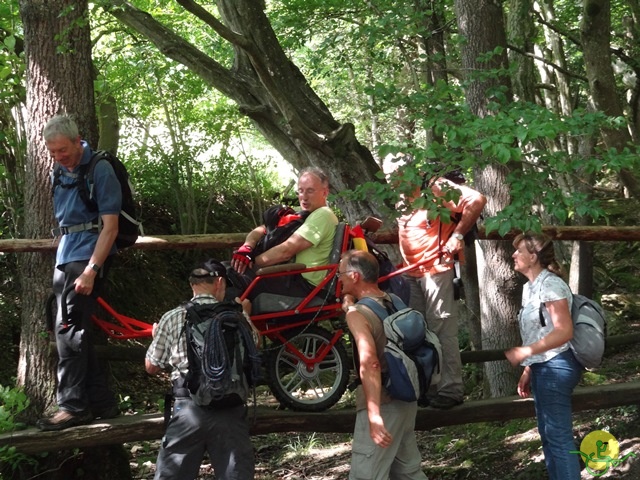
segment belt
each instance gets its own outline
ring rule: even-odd
[[[69,226],[62,227],[58,227],[51,230],[52,236],[57,237],[67,234],[93,230],[95,229],[97,234],[98,225],[92,222],[85,223]]]

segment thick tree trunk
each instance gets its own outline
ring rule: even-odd
[[[76,120],[82,136],[94,147],[98,144],[98,125],[95,111],[91,54],[91,43],[86,0],[59,0],[49,1],[20,0],[20,11],[24,27],[25,48],[27,65],[27,79],[28,145],[26,167],[25,206],[25,238],[45,238],[53,225],[53,221],[49,173],[52,163],[42,137],[43,127],[53,115],[67,113]],[[23,386],[31,401],[28,420],[33,419],[55,404],[55,362],[50,354],[44,319],[45,302],[51,287],[53,255],[43,253],[31,253],[19,256],[22,287],[22,328],[18,377],[18,384]],[[120,446],[98,452],[85,451],[80,466],[92,478],[131,478],[128,464]]]
[[[85,137],[96,146],[97,140],[97,127],[93,98],[93,81],[91,77],[91,45],[88,28],[72,27],[83,22],[88,4],[69,0],[43,1],[21,0],[20,10],[23,23],[27,66],[27,110],[28,114],[26,176],[30,180],[25,183],[25,238],[49,238],[53,221],[49,173],[52,163],[42,138],[42,130],[47,120],[56,114],[68,113],[73,115]],[[48,342],[44,330],[44,304],[51,286],[53,255],[37,254],[20,255],[20,269],[22,288],[22,328],[18,384],[23,385],[31,400],[31,414],[42,413],[45,407],[55,403],[55,388],[52,362],[48,352]]]
[[[332,193],[352,189],[366,181],[375,180],[374,174],[380,170],[370,151],[357,141],[353,124],[342,124],[335,120],[323,102],[319,99],[302,74],[283,51],[264,11],[262,3],[254,0],[218,0],[217,5],[222,21],[191,0],[178,0],[183,7],[210,27],[234,48],[234,61],[228,69],[141,10],[122,0],[115,0],[109,12],[123,23],[146,37],[164,54],[188,67],[208,84],[236,102],[242,113],[249,117],[270,144],[297,170],[313,165],[326,169],[330,179]],[[380,212],[370,202],[354,202],[337,199],[338,207],[350,222],[360,220],[369,215],[381,216]]]
[[[480,241],[477,258],[482,320],[482,349],[506,348],[519,343],[519,332],[515,321],[519,307],[518,281],[513,270],[511,258],[512,248],[509,242],[502,241],[494,242]],[[506,68],[506,37],[502,10],[500,4],[487,0],[455,0],[459,31],[466,40],[462,47],[462,64],[464,72],[481,72],[496,68]],[[487,198],[486,214],[494,215],[510,203],[510,194],[506,180],[509,167],[496,164],[477,172],[475,185]],[[516,371],[505,362],[495,362],[485,365],[488,393],[492,396],[502,396],[513,392],[516,384]],[[468,86],[465,91],[467,103],[476,115],[483,117],[491,114],[487,108],[488,97],[487,90],[499,84],[497,79],[482,80],[468,73]],[[503,54],[495,55],[490,62],[478,62],[479,57],[493,51],[497,47],[505,47]],[[500,80],[507,89],[507,94],[512,95],[508,77],[504,76]]]

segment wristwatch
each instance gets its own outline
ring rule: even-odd
[[[453,232],[452,237],[460,241],[462,241],[464,240],[464,236],[462,234],[458,233],[454,233]]]
[[[97,273],[99,272],[100,268],[100,266],[98,264],[94,263],[90,263],[88,266],[94,271]]]

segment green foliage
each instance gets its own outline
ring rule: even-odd
[[[31,470],[37,468],[38,462],[37,458],[20,453],[15,447],[4,446],[0,448],[0,479],[14,479],[25,478],[20,472],[23,470],[27,469]]]
[[[20,286],[16,277],[18,269],[16,256],[0,255],[0,371],[0,385],[7,385],[12,384],[17,371],[19,339],[21,329],[20,320],[21,305]]]
[[[24,428],[24,424],[16,421],[16,416],[28,408],[29,401],[24,392],[19,388],[0,385],[0,432],[5,432],[14,430]]]
[[[309,435],[300,435],[290,438],[289,442],[286,446],[287,449],[293,457],[303,457],[308,455],[314,449],[321,447],[320,440],[314,432]]]
[[[604,385],[607,381],[607,377],[599,373],[587,371],[583,373],[581,383],[587,386]]]
[[[22,117],[21,107],[26,95],[24,81],[26,69],[22,42],[19,36],[21,28],[17,2],[9,1],[0,5],[0,31],[2,35],[0,43],[0,182],[3,186],[0,192],[0,237],[14,237],[20,230],[20,218],[22,210],[24,176],[23,171],[25,152],[24,123]]]
[[[18,388],[6,387],[0,386],[0,433],[26,428],[26,425],[16,420],[16,417],[26,410],[29,404],[29,400],[22,390]],[[35,457],[28,456],[18,452],[15,447],[5,446],[0,447],[0,479],[5,478],[23,478],[21,472],[25,469],[34,467],[39,463]]]
[[[543,221],[553,224],[565,224],[577,216],[598,220],[605,214],[599,198],[592,196],[589,192],[561,186],[583,184],[589,175],[602,179],[623,169],[635,169],[638,165],[638,149],[630,147],[621,152],[611,149],[598,148],[593,155],[587,156],[549,149],[549,143],[559,137],[595,136],[601,128],[625,128],[619,119],[606,118],[603,114],[576,110],[572,116],[561,116],[534,104],[515,102],[500,106],[496,104],[493,113],[483,118],[475,116],[465,106],[444,99],[458,97],[456,88],[441,86],[418,96],[410,96],[407,100],[417,112],[417,102],[422,103],[422,109],[433,113],[420,120],[423,128],[434,132],[435,138],[425,147],[398,142],[380,147],[380,157],[404,156],[412,162],[394,173],[390,180],[392,188],[371,181],[361,185],[350,198],[360,200],[373,197],[383,205],[400,206],[389,210],[389,214],[396,215],[411,209],[429,207],[438,215],[448,216],[442,203],[456,199],[446,194],[442,197],[435,197],[428,188],[422,190],[422,194],[410,202],[403,199],[412,198],[414,190],[422,186],[423,180],[457,170],[467,173],[470,180],[474,171],[485,169],[504,170],[511,192],[510,202],[493,217],[485,218],[485,229],[503,235],[513,229],[539,230]]]
[[[130,33],[122,29],[108,17],[96,17],[103,21],[93,31],[97,39],[94,59],[100,72],[96,85],[98,105],[116,102],[121,123],[120,156],[127,165],[142,203],[142,219],[147,234],[198,234],[247,231],[261,222],[261,214],[285,180],[279,178],[273,166],[275,162],[265,146],[257,142],[252,126],[224,96],[208,87],[200,77],[165,57],[150,42],[138,41],[132,46]],[[221,39],[215,39],[194,26],[194,18],[177,6],[147,6],[161,20],[166,15],[171,18],[171,28],[223,64],[230,63],[231,51]]]

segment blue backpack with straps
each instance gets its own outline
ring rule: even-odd
[[[410,308],[396,295],[390,293],[391,301],[385,300],[385,308],[373,299],[366,297],[361,299],[356,303],[364,305],[371,309],[382,322],[387,341],[385,345],[384,356],[387,366],[387,372],[383,374],[382,382],[389,395],[395,399],[410,402],[417,401],[420,406],[428,404],[426,397],[430,384],[436,384],[440,378],[440,360],[442,356],[440,343],[435,333],[429,330],[423,315],[415,309]]]

